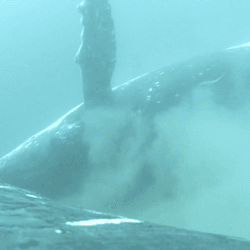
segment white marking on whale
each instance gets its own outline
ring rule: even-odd
[[[141,221],[130,219],[125,218],[123,219],[98,219],[92,220],[80,221],[70,222],[66,222],[66,225],[73,226],[88,226],[105,225],[112,224],[129,223],[141,223]]]
[[[214,80],[210,81],[204,81],[198,85],[201,86],[207,86],[215,83],[222,79],[225,75],[225,73],[218,78]]]

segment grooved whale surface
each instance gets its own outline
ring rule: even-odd
[[[0,230],[0,235],[1,249],[37,249],[41,250],[50,249],[84,249],[88,250],[117,249],[167,249],[171,250],[180,249],[195,249],[212,250],[216,249],[225,250],[233,249],[242,250],[246,250],[250,248],[250,242],[240,238],[236,238],[185,230],[172,227],[161,226],[140,221],[133,220],[123,217],[65,206],[26,190],[17,188],[0,181],[0,219],[1,223]]]

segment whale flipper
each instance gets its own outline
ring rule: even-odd
[[[114,27],[114,23],[111,14],[111,8],[107,0],[86,0],[77,6],[78,10],[82,16],[81,21],[83,26],[83,30],[81,35],[82,39],[82,43],[75,57],[75,61],[80,65],[82,79],[84,100],[86,107],[94,107],[100,105],[110,104],[112,101],[111,78],[114,70],[116,59],[116,44]]]

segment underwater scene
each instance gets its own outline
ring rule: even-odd
[[[60,244],[71,249],[218,249],[250,249],[250,41],[250,2],[246,0],[89,0],[82,1],[70,0],[2,0],[0,4],[1,45],[0,50],[0,208],[0,243],[1,249],[61,249]],[[81,239],[84,227],[93,228],[87,233],[95,237],[90,243],[66,243],[67,237],[61,241],[60,235],[69,235],[70,227],[74,228],[74,239]],[[170,231],[169,236],[174,243],[154,243],[151,238],[162,233],[163,227]],[[192,240],[188,239],[176,240],[176,236],[197,232]],[[139,227],[146,232],[148,243],[138,236]],[[127,234],[115,235],[114,224]],[[105,223],[109,225],[107,233],[111,239],[103,240],[102,233],[106,235]],[[145,229],[153,224],[151,233]]]

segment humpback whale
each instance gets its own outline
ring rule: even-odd
[[[86,178],[91,170],[91,166],[88,154],[90,146],[88,142],[84,141],[86,124],[85,115],[88,111],[85,106],[84,102],[70,111],[52,125],[30,138],[13,151],[0,159],[0,174],[2,179],[10,184],[31,190],[48,197],[53,198],[69,195],[72,192],[76,192],[81,182]],[[190,97],[193,90],[199,88],[211,88],[216,104],[232,108],[237,108],[241,101],[235,94],[234,88],[236,87],[235,74],[238,74],[239,60],[250,63],[250,54],[249,46],[233,48],[231,50],[226,49],[213,55],[192,59],[186,62],[168,66],[152,72],[147,73],[121,85],[113,89],[115,107],[129,110],[130,119],[140,118],[149,123],[151,118],[159,114],[179,105]],[[249,87],[248,67],[245,68],[247,69],[240,73],[241,83]]]
[[[249,100],[249,95],[245,96],[245,100],[238,96],[235,90],[239,87],[249,88],[250,44],[230,48],[205,56],[197,57],[184,62],[173,64],[145,74],[111,89],[110,82],[115,65],[115,56],[116,52],[114,26],[108,1],[92,0],[86,0],[77,7],[82,16],[82,23],[84,27],[82,34],[82,43],[75,58],[81,69],[84,102],[71,110],[52,125],[30,138],[10,153],[0,159],[0,175],[2,180],[14,186],[27,189],[43,196],[57,200],[62,200],[75,195],[96,195],[102,189],[111,194],[115,201],[111,204],[105,204],[105,206],[120,207],[133,204],[140,195],[144,195],[155,182],[154,167],[149,160],[148,149],[158,135],[152,121],[160,114],[166,113],[186,102],[192,105],[193,91],[208,89],[212,94],[212,99],[216,105],[230,109],[236,109]],[[117,184],[119,190],[109,190],[109,186],[103,178],[104,173],[108,173]],[[120,169],[116,168],[120,163],[116,157],[122,153],[127,152],[122,159],[127,167]],[[112,147],[112,155],[108,151],[108,147],[103,139],[104,135],[110,139]],[[175,180],[169,171],[169,175],[165,181],[175,188]],[[97,179],[102,185],[95,184],[96,190],[91,190],[88,185],[91,181]],[[169,189],[166,198],[173,199],[176,191]],[[142,137],[138,147],[133,144],[133,138]],[[99,199],[104,202],[109,197],[94,197],[97,203]],[[88,206],[89,197],[84,197],[86,206]],[[113,130],[114,123],[117,129]],[[131,179],[135,184],[131,185]],[[119,192],[119,197],[115,194]]]

